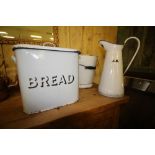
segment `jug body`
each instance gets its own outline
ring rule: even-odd
[[[104,47],[104,48],[106,52],[104,64],[102,73],[99,85],[99,90],[100,94],[105,96],[112,97],[120,97],[124,96],[124,80],[123,76],[128,70],[136,56],[139,50],[140,46],[140,40],[136,37],[132,36],[134,37],[130,37],[125,40],[124,45],[121,45],[110,43],[106,41],[101,40],[100,43],[101,46]],[[133,39],[137,41],[137,48],[134,54],[126,68],[124,72],[123,74],[123,66],[122,54],[122,50],[127,41],[131,39]]]
[[[107,43],[104,47],[106,51],[105,59],[102,73],[99,86],[99,93],[102,95],[110,97],[122,97],[124,94],[124,88],[123,73],[123,69],[122,54],[122,50],[123,46],[121,45],[117,45],[109,43]]]

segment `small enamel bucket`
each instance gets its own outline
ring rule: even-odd
[[[79,88],[89,88],[93,86],[93,80],[95,72],[96,66],[97,57],[96,56],[84,55],[79,55]]]

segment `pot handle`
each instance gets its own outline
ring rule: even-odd
[[[124,72],[124,74],[127,72],[133,61],[138,53],[140,46],[140,42],[139,38],[135,37],[130,37],[126,39],[124,43],[124,46],[126,44],[128,40],[133,39],[135,39],[137,42],[138,43],[137,48],[132,58],[129,63]]]
[[[9,87],[14,87],[18,85],[18,80],[16,78],[15,84],[11,84],[7,86]],[[16,65],[16,58],[13,54],[11,57],[11,58],[14,62]]]
[[[78,65],[85,67],[85,69],[95,70],[96,68],[97,67],[91,66],[87,66],[80,64]]]
[[[16,59],[14,55],[12,55],[11,58],[14,62],[16,65]]]

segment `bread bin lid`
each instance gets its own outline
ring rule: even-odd
[[[28,49],[43,50],[50,51],[65,52],[69,52],[81,54],[80,53],[79,51],[75,49],[65,48],[56,47],[44,46],[38,45],[24,44],[18,44],[13,46],[13,51],[17,49]]]

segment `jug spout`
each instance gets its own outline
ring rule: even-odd
[[[114,51],[112,50],[118,51],[116,50],[122,51],[123,47],[123,45],[116,44],[112,43],[102,40],[99,41],[99,42],[102,47],[107,51],[112,51],[110,50]]]

